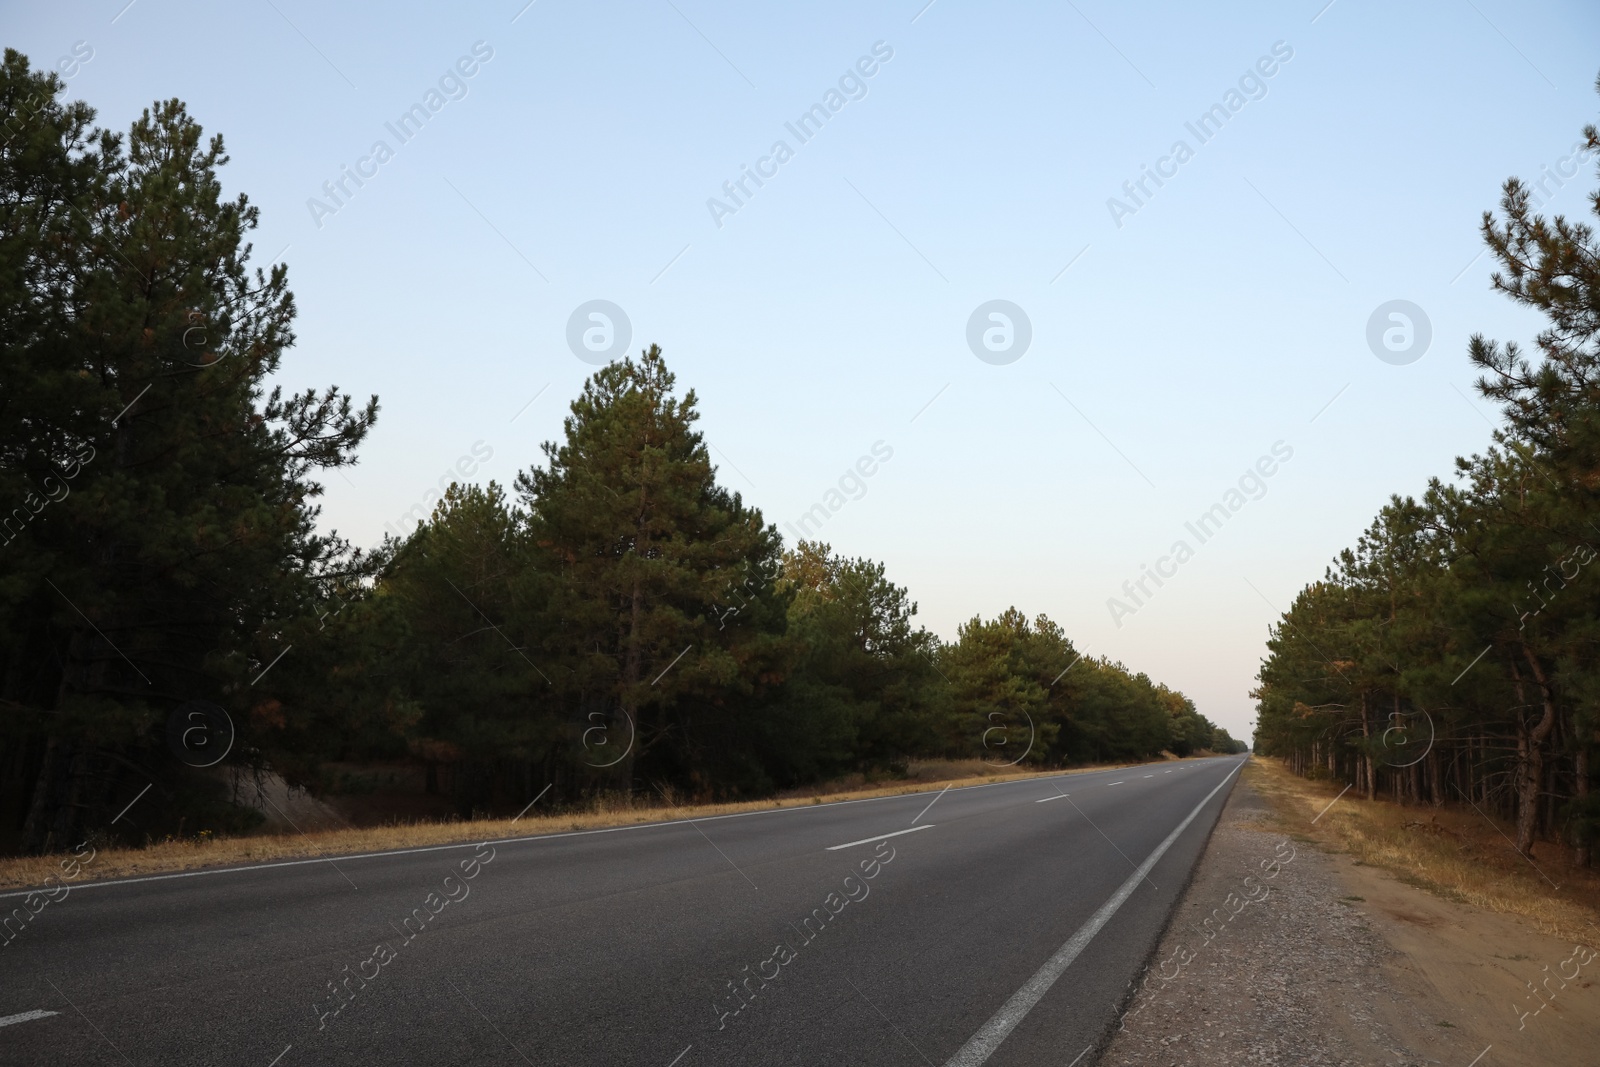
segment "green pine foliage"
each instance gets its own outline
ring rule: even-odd
[[[1600,734],[1600,584],[1593,561],[1600,552],[1600,244],[1589,224],[1532,214],[1527,189],[1515,178],[1505,183],[1499,218],[1486,212],[1481,232],[1499,264],[1493,288],[1548,319],[1529,352],[1476,335],[1468,348],[1482,395],[1500,404],[1505,423],[1485,453],[1458,460],[1454,482],[1432,481],[1421,500],[1394,497],[1353,549],[1344,551],[1324,579],[1305,588],[1271,634],[1259,678],[1256,750],[1285,757],[1298,772],[1348,781],[1371,799],[1384,791],[1410,803],[1471,802],[1514,823],[1516,848],[1530,856],[1539,837],[1567,842],[1585,866],[1600,823],[1590,767]],[[1584,130],[1590,147],[1600,148],[1594,125]],[[1600,213],[1600,193],[1594,193],[1590,210]]]
[[[293,304],[284,268],[250,271],[248,236],[257,214],[245,197],[223,198],[217,172],[227,161],[220,136],[207,139],[177,100],[154,104],[121,137],[88,129],[92,111],[59,103],[60,80],[31,71],[25,58],[9,50],[0,69],[0,95],[10,119],[0,154],[0,232],[4,232],[5,329],[0,332],[0,485],[8,502],[0,561],[0,698],[6,701],[7,786],[0,801],[25,849],[67,845],[86,820],[153,781],[179,800],[201,786],[176,772],[158,741],[168,715],[187,700],[205,699],[247,722],[259,694],[249,686],[320,600],[320,583],[358,563],[341,541],[315,532],[316,471],[349,463],[376,414],[376,399],[360,409],[335,388],[287,397],[262,385],[292,341]]]

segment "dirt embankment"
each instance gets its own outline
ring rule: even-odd
[[[1121,1023],[1100,1063],[1112,1067],[1199,1067],[1203,1065],[1445,1065],[1451,1067],[1589,1067],[1600,1049],[1600,962],[1593,935],[1580,943],[1553,934],[1593,928],[1594,912],[1565,892],[1498,911],[1456,899],[1473,886],[1424,889],[1408,870],[1383,871],[1341,845],[1351,827],[1324,825],[1348,796],[1322,815],[1305,799],[1325,803],[1334,797],[1301,797],[1276,768],[1256,764],[1235,788],[1198,869],[1146,974],[1131,992]],[[1394,814],[1356,811],[1352,818],[1398,819]],[[1379,825],[1361,827],[1370,843],[1384,836]]]

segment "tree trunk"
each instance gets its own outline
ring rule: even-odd
[[[1589,834],[1586,824],[1588,820],[1587,806],[1589,794],[1589,755],[1587,739],[1579,736],[1576,740],[1575,771],[1575,787],[1574,794],[1577,802],[1576,806],[1584,822],[1580,823],[1580,827],[1575,844],[1574,865],[1581,868],[1590,866]]]
[[[1404,758],[1410,755],[1402,750],[1401,765],[1394,767],[1396,800],[1403,806],[1409,804],[1413,798],[1411,768],[1404,766]],[[1390,723],[1383,736],[1386,758],[1389,752],[1389,730],[1397,731],[1395,736],[1406,738],[1401,713],[1401,698],[1397,688],[1392,694],[1392,707]]]
[[[52,735],[48,740],[35,783],[32,796],[22,830],[22,851],[26,854],[37,854],[47,850],[51,829],[49,815],[58,808],[66,776],[66,765],[71,759],[71,745]]]
[[[1374,761],[1369,746],[1371,730],[1369,704],[1369,694],[1363,690],[1360,700],[1360,707],[1363,743],[1362,758],[1365,774],[1366,797],[1370,801],[1375,801],[1377,793],[1377,784]]]
[[[642,680],[643,652],[640,643],[640,632],[644,607],[644,591],[640,575],[635,571],[631,588],[629,628],[624,659],[622,696],[620,709],[624,722],[614,721],[607,741],[627,745],[625,755],[616,763],[614,771],[620,779],[623,791],[631,795],[633,791],[633,771],[636,755],[636,745],[640,733],[638,688]],[[649,516],[649,489],[641,459],[640,480],[640,509],[635,522],[635,540],[633,548],[636,569],[649,557],[650,543]]]
[[[1530,730],[1524,715],[1525,708],[1519,708],[1517,716],[1518,736],[1518,756],[1516,798],[1516,847],[1524,856],[1531,857],[1537,819],[1544,760],[1544,742],[1555,725],[1556,709],[1545,673],[1532,651],[1523,645],[1524,656],[1535,681],[1540,689],[1542,712],[1540,720]],[[1519,692],[1519,702],[1526,703],[1521,693],[1520,674],[1514,672]]]
[[[61,742],[51,739],[51,749],[41,770],[25,830],[23,850],[37,855],[72,847],[83,835],[83,813],[89,802],[86,792],[90,785],[93,772],[92,753],[83,743]]]
[[[632,794],[633,788],[634,745],[638,730],[638,700],[636,694],[642,675],[642,654],[639,637],[643,606],[643,592],[637,576],[632,588],[629,633],[625,658],[621,710],[624,721],[614,722],[611,734],[619,745],[624,737],[628,738],[626,753],[616,765],[616,771],[622,782],[623,791]]]

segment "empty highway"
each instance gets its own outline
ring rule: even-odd
[[[1187,881],[1242,762],[1233,757],[1192,760],[862,801],[345,858],[83,885],[46,907],[0,954],[0,1065],[507,1065],[706,1067],[713,1065],[1089,1065]],[[27,899],[7,893],[7,913]]]

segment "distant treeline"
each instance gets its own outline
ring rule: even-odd
[[[379,412],[333,387],[289,395],[264,384],[294,339],[286,268],[248,266],[255,207],[222,197],[216,169],[227,160],[176,100],[155,104],[122,136],[95,129],[88,106],[61,101],[62,83],[8,50],[0,76],[0,107],[9,118],[0,152],[0,843],[0,851],[64,849],[95,833],[122,839],[247,828],[252,814],[230,803],[211,764],[267,770],[314,789],[328,784],[330,762],[411,760],[458,813],[515,812],[552,783],[551,804],[610,790],[703,798],[750,796],[848,773],[899,774],[916,757],[960,757],[1037,767],[1236,747],[1184,697],[1106,660],[1083,659],[1054,623],[1012,611],[967,623],[953,645],[914,625],[915,606],[878,563],[838,556],[822,543],[785,544],[758,511],[717,483],[691,392],[680,395],[658,349],[596,371],[572,405],[563,436],[507,487],[452,485],[417,529],[368,553],[316,530],[319,473],[349,465]]]
[[[1306,587],[1274,630],[1260,678],[1256,751],[1286,757],[1299,773],[1347,781],[1370,798],[1385,793],[1410,803],[1472,802],[1482,811],[1514,820],[1516,848],[1528,855],[1540,835],[1573,845],[1578,864],[1587,865],[1600,820],[1591,767],[1600,732],[1600,579],[1593,566],[1600,543],[1600,247],[1588,226],[1531,212],[1528,188],[1513,179],[1505,184],[1500,217],[1486,212],[1481,231],[1498,264],[1493,288],[1548,318],[1529,352],[1476,335],[1468,347],[1482,396],[1499,404],[1504,421],[1487,453],[1458,460],[1453,484],[1433,479],[1422,499],[1393,497],[1354,548],[1343,552],[1324,580]],[[1593,125],[1584,132],[1591,153],[1600,147]]]

